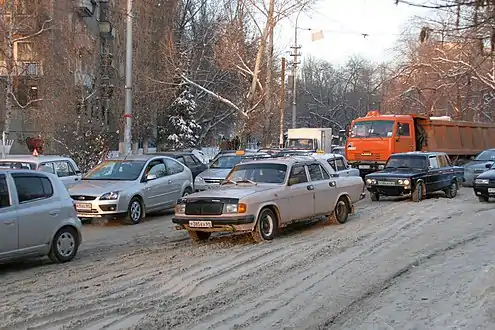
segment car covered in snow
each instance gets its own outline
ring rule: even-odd
[[[329,222],[344,224],[353,210],[353,204],[364,197],[364,182],[360,176],[343,177],[333,174],[327,162],[313,157],[298,157],[276,158],[259,160],[237,164],[227,176],[218,189],[200,192],[181,198],[176,206],[173,221],[179,230],[187,230],[191,238],[195,241],[207,240],[213,232],[223,231],[232,232],[250,232],[255,241],[272,240],[281,228],[298,221],[327,218]]]

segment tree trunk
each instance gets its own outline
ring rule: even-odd
[[[11,14],[10,25],[9,23],[7,34],[6,51],[6,59],[7,75],[5,93],[5,107],[4,126],[3,131],[7,134],[9,133],[11,128],[12,110],[13,106],[12,97],[14,90],[14,77],[15,73],[14,71],[15,65],[13,47],[14,45],[12,41],[14,36],[13,34],[14,30],[14,24],[15,15]],[[13,5],[13,0],[8,0],[7,12],[13,13],[14,6]]]

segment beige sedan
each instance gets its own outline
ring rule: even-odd
[[[353,204],[364,197],[364,184],[361,177],[339,177],[325,161],[309,156],[282,158],[247,162],[236,165],[219,188],[189,195],[179,200],[173,220],[179,230],[187,230],[191,238],[195,241],[207,240],[213,232],[225,231],[236,232],[251,232],[255,241],[272,240],[281,228],[298,221],[327,218],[329,222],[340,224],[347,222],[349,214],[353,213]]]

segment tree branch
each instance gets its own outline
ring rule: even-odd
[[[30,39],[39,35],[45,32],[46,31],[53,29],[55,26],[56,25],[53,26],[45,27],[45,25],[52,22],[54,20],[51,18],[49,19],[44,21],[41,27],[37,32],[30,35],[19,37],[12,40],[13,44],[14,43]]]

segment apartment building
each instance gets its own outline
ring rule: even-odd
[[[115,83],[119,78],[113,58],[114,41],[116,36],[116,31],[112,23],[112,4],[107,0],[40,0],[36,1],[24,0],[0,0],[0,129],[8,131],[8,139],[14,142],[10,153],[28,153],[26,139],[35,137],[48,138],[57,124],[57,116],[53,111],[57,110],[63,115],[75,114],[77,118],[97,120],[108,125],[112,122],[111,111]],[[6,96],[11,90],[13,95],[9,101]],[[47,123],[48,118],[54,122]],[[2,40],[1,35],[7,36]]]

